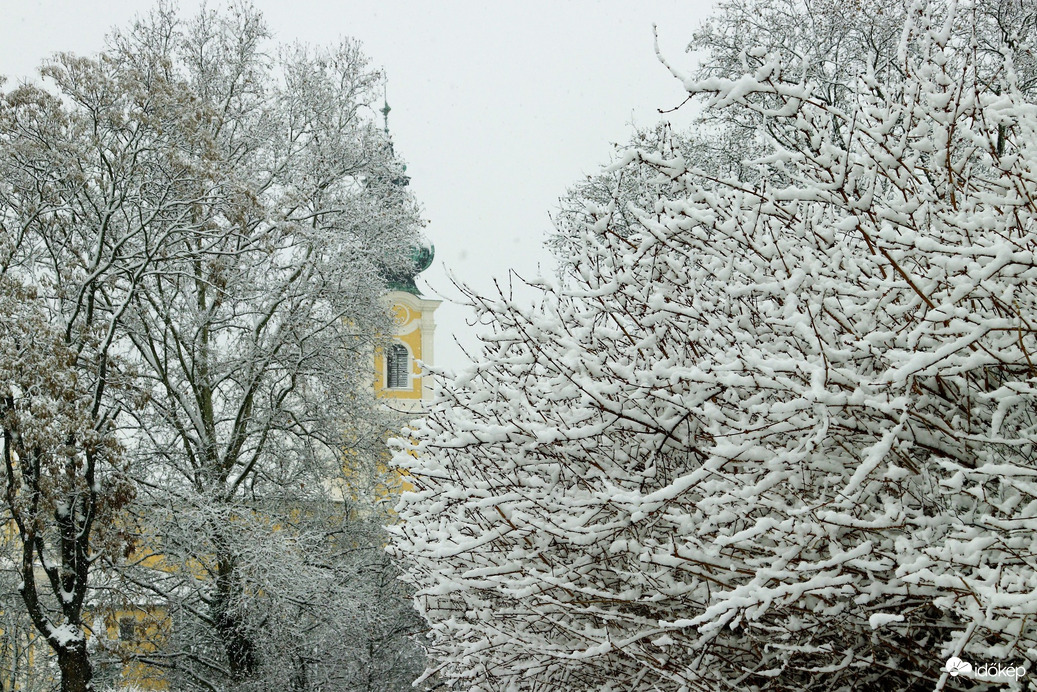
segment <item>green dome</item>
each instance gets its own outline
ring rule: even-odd
[[[415,277],[430,266],[434,258],[434,245],[423,238],[421,243],[411,246],[409,250],[409,268],[392,273],[386,272],[385,277],[389,289],[407,292],[416,295],[420,295],[415,283]]]

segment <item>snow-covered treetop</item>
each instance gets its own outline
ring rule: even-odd
[[[980,7],[920,1],[907,6],[882,71],[865,61],[844,76],[838,98],[786,44],[747,46],[742,67],[684,81],[712,115],[750,129],[763,147],[751,178],[718,177],[708,161],[688,160],[678,148],[631,149],[612,171],[654,171],[648,193],[587,202],[586,225],[568,246],[571,270],[564,286],[541,281],[542,302],[532,307],[500,297],[471,296],[472,304],[496,330],[468,371],[443,384],[439,406],[400,441],[397,461],[412,472],[416,490],[403,498],[395,548],[406,560],[431,627],[439,674],[477,689],[934,689],[951,684],[946,658],[1037,662],[1036,562],[1037,330],[1037,110],[1023,90],[1013,40],[985,44],[987,16]]]

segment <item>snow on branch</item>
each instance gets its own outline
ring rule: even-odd
[[[755,174],[741,181],[709,175],[709,162],[672,157],[665,146],[628,155],[612,172],[653,183],[631,197],[624,182],[567,244],[570,270],[563,285],[537,284],[543,298],[533,310],[504,298],[470,297],[495,332],[468,372],[444,384],[434,413],[407,433],[397,460],[413,474],[415,490],[403,498],[394,549],[406,559],[432,632],[431,649],[444,675],[474,689],[930,689],[947,684],[946,657],[1033,663],[1036,655],[1037,405],[1037,324],[1037,111],[1017,87],[1008,45],[996,56],[975,51],[976,16],[939,3],[919,2],[907,17],[896,64],[882,73],[863,70],[836,101],[790,57],[776,52],[745,75],[687,83],[718,107],[759,123]]]

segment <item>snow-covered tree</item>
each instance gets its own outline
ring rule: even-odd
[[[345,515],[340,506],[318,507],[313,504],[279,507],[269,502],[249,510],[212,505],[171,515],[159,525],[162,533],[150,543],[163,546],[152,554],[136,556],[164,561],[163,569],[151,571],[136,585],[122,585],[120,596],[139,603],[154,602],[155,592],[163,594],[163,607],[152,633],[140,632],[145,647],[109,642],[108,658],[123,656],[158,672],[174,689],[303,690],[335,689],[381,691],[409,690],[425,664],[422,648],[409,640],[424,628],[395,569],[385,554],[384,517],[361,519]],[[211,525],[214,521],[228,525],[236,560],[235,585],[241,588],[223,606],[253,647],[258,663],[255,675],[234,682],[225,667],[225,644],[206,607],[217,568],[216,555],[202,556],[200,546],[211,546]],[[125,580],[141,575],[123,573]]]
[[[200,136],[180,153],[197,164],[197,175],[183,181],[187,232],[145,279],[124,319],[131,353],[147,403],[134,418],[134,455],[149,486],[142,494],[157,545],[137,556],[152,598],[175,609],[184,631],[209,629],[215,649],[183,647],[150,657],[151,663],[174,668],[182,686],[277,688],[310,658],[342,671],[353,661],[333,656],[331,629],[346,625],[364,606],[399,613],[391,599],[379,604],[361,600],[363,573],[341,556],[382,547],[371,531],[337,538],[328,534],[336,513],[352,518],[359,513],[341,490],[383,456],[386,421],[379,417],[371,385],[371,365],[377,334],[391,334],[391,319],[381,300],[382,274],[404,265],[421,226],[415,205],[403,183],[403,167],[375,116],[382,78],[353,41],[325,51],[291,46],[274,55],[261,16],[247,8],[224,13],[205,11],[187,22],[162,9],[112,39],[109,58],[126,69],[158,69],[190,96]],[[354,628],[357,647],[364,634]]]
[[[357,626],[375,608],[410,629],[414,621],[395,590],[375,588],[390,571],[370,511],[347,491],[353,478],[369,477],[383,451],[387,423],[372,398],[371,361],[378,335],[391,333],[392,320],[381,300],[382,276],[403,267],[421,224],[400,163],[378,122],[374,104],[382,78],[352,40],[330,50],[272,46],[260,14],[243,4],[223,12],[206,10],[186,22],[164,4],[126,31],[114,31],[105,50],[92,59],[60,54],[43,68],[43,86],[21,86],[5,94],[0,114],[0,269],[17,310],[35,315],[0,353],[0,369],[26,378],[0,381],[6,401],[7,509],[17,513],[27,501],[35,524],[16,515],[26,553],[21,575],[26,610],[58,655],[65,690],[86,690],[92,684],[83,608],[97,615],[128,607],[147,610],[157,626],[139,632],[146,645],[125,648],[93,632],[99,651],[164,669],[181,689],[276,689],[294,674],[293,689],[314,689],[345,674],[357,661],[333,634],[344,623],[355,635],[349,644],[370,659],[375,646]],[[38,454],[65,460],[24,496],[30,422],[62,433]],[[307,658],[320,660],[306,675],[294,675]],[[42,349],[33,363],[22,360],[29,346]],[[51,424],[43,414],[67,399]],[[415,658],[400,634],[393,641]],[[372,553],[383,570],[367,569]],[[356,676],[380,669],[378,660]],[[49,586],[32,580],[46,572]]]
[[[120,324],[146,273],[154,269],[156,257],[180,230],[177,224],[156,221],[178,218],[188,202],[174,193],[180,176],[191,174],[175,154],[194,131],[178,94],[156,74],[143,74],[132,80],[108,62],[61,56],[42,70],[51,87],[23,85],[3,94],[0,103],[0,292],[4,303],[3,368],[5,484],[4,503],[12,519],[6,528],[13,534],[23,611],[59,661],[62,690],[90,690],[91,676],[84,618],[91,575],[100,560],[117,563],[127,543],[114,518],[130,497],[116,430],[120,417],[137,408],[129,363],[120,359]]]
[[[896,84],[906,76],[900,53],[903,26],[913,9],[913,3],[895,0],[721,0],[714,15],[695,32],[688,49],[698,51],[703,60],[695,72],[696,78],[724,77],[761,68],[771,55],[780,55],[785,67],[797,73],[795,80],[808,84],[814,97],[830,105],[846,106],[858,91],[860,74],[873,73],[877,84]],[[1028,0],[996,0],[971,4],[970,9],[977,72],[983,80],[996,74],[1003,46],[1012,50],[1017,89],[1031,97],[1037,86],[1037,10]],[[754,112],[715,111],[705,119],[751,137],[762,121]],[[761,92],[753,97],[760,102],[769,97]]]
[[[574,269],[573,263],[579,256],[585,230],[597,220],[603,208],[615,215],[610,226],[614,228],[625,228],[634,233],[638,223],[636,210],[649,208],[655,200],[657,171],[652,165],[639,161],[631,161],[622,166],[607,166],[599,173],[587,176],[571,187],[559,201],[559,206],[553,218],[555,228],[545,244],[558,261],[559,276],[564,277]],[[744,181],[755,181],[755,167],[750,162],[759,151],[759,143],[737,136],[737,128],[726,126],[715,129],[695,128],[676,133],[668,123],[660,123],[654,129],[637,131],[627,145],[615,147],[615,157],[623,157],[629,149],[651,150],[671,158],[679,156],[690,161],[707,162],[713,180],[738,179]],[[703,184],[709,185],[711,181],[704,178]]]
[[[125,477],[120,448],[108,416],[106,388],[117,386],[105,372],[109,364],[102,338],[69,339],[66,331],[57,328],[33,290],[0,275],[0,375],[0,402],[7,548],[4,567],[17,575],[20,605],[5,596],[4,605],[27,615],[32,626],[55,654],[61,674],[61,691],[75,692],[90,689],[91,668],[86,648],[86,611],[91,565],[105,549],[119,551],[122,537],[111,521],[132,495],[132,487]],[[22,652],[29,637],[21,626],[5,622],[6,650],[14,659],[7,667],[13,671],[32,662]],[[28,683],[29,673],[20,679]]]
[[[428,418],[407,432],[396,459],[412,473],[415,491],[404,496],[394,547],[407,561],[420,606],[431,625],[432,670],[471,689],[676,690],[753,689],[821,690],[962,688],[973,683],[944,669],[947,657],[1030,665],[1037,661],[1037,463],[1035,459],[1037,310],[1037,110],[1021,89],[1016,66],[1028,60],[1010,35],[993,42],[982,7],[920,1],[907,6],[886,69],[863,60],[837,99],[796,54],[746,45],[744,71],[681,79],[712,113],[753,127],[765,149],[750,180],[718,179],[711,166],[668,151],[630,150],[613,170],[655,169],[654,193],[620,215],[616,198],[589,210],[566,283],[537,282],[538,304],[471,295],[482,321],[494,326],[475,365],[441,385],[441,399]]]

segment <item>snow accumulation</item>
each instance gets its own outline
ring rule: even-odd
[[[632,149],[602,177],[613,199],[587,202],[586,222],[569,238],[572,271],[563,284],[542,283],[543,301],[533,308],[500,298],[472,297],[480,319],[498,330],[463,377],[443,382],[440,403],[401,438],[396,461],[410,470],[414,488],[401,502],[393,550],[408,561],[439,674],[469,689],[768,689],[922,689],[946,679],[946,658],[1037,660],[1037,265],[1037,112],[1022,92],[1006,46],[977,58],[978,13],[956,14],[941,2],[920,2],[889,31],[889,64],[868,61],[834,93],[790,50],[757,52],[746,76],[684,82],[734,129],[764,125],[745,138],[742,179],[727,177],[677,150],[696,146],[666,132],[648,148]]]

